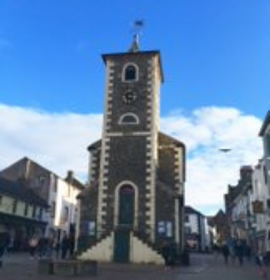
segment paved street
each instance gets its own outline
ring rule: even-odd
[[[249,280],[260,279],[256,266],[253,262],[245,263],[243,268],[236,264],[234,265],[230,264],[226,266],[221,258],[216,259],[211,255],[203,255],[195,254],[191,256],[192,265],[189,267],[184,267],[176,268],[170,271],[165,271],[163,267],[152,266],[130,265],[103,264],[99,266],[98,275],[90,278],[96,278],[99,280],[120,279],[137,280],[145,279],[150,280],[219,280]],[[4,265],[0,270],[0,279],[11,280],[44,280],[42,279],[62,280],[73,277],[48,275],[37,275],[37,261],[29,259],[28,254],[9,254],[6,258]],[[84,279],[87,277],[74,277],[76,279]]]

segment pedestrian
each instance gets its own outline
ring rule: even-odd
[[[62,259],[66,259],[68,251],[69,251],[70,243],[70,241],[68,237],[66,232],[65,231],[62,239],[61,242],[61,255]]]
[[[263,278],[267,278],[267,272],[265,263],[264,258],[264,254],[261,252],[259,252],[256,256],[256,263],[259,268],[259,275],[263,277]]]
[[[46,256],[48,243],[47,240],[48,239],[44,236],[42,236],[39,238],[38,245],[38,254],[40,259],[44,258]]]
[[[30,258],[33,259],[35,257],[38,246],[39,240],[36,234],[35,234],[29,239],[28,243],[29,249]]]
[[[225,242],[222,247],[222,252],[224,259],[225,264],[227,265],[228,263],[229,252],[229,248],[227,244]]]
[[[75,236],[74,234],[70,234],[68,238],[69,238],[69,255],[71,258],[74,254],[75,244]]]
[[[48,244],[46,252],[46,257],[50,259],[54,258],[53,257],[54,247],[54,237],[52,236],[51,235],[48,239]]]
[[[236,240],[233,238],[232,238],[229,243],[229,254],[231,261],[232,264],[235,264],[235,259],[236,255],[235,248],[236,244]]]
[[[161,249],[161,253],[164,259],[165,266],[165,270],[167,270],[171,269],[174,264],[173,253],[172,248],[173,250],[172,244],[170,244],[166,241],[165,240]]]
[[[251,257],[251,248],[249,244],[246,244],[245,249],[245,255],[248,261],[250,261]]]
[[[177,257],[177,246],[175,242],[171,242],[170,245],[170,266],[173,267],[176,265]]]
[[[53,246],[55,254],[56,259],[59,259],[59,255],[61,247],[60,241],[58,237],[55,237],[53,241]]]
[[[5,255],[7,249],[9,245],[10,240],[9,235],[9,233],[7,232],[1,232],[0,235],[0,267],[4,266],[3,265],[3,259]]]
[[[212,250],[213,248],[214,258],[217,259],[218,259],[219,254],[220,250],[219,246],[217,243],[213,244]]]
[[[237,240],[235,247],[235,253],[238,260],[239,261],[239,265],[242,266],[243,264],[244,248],[243,244],[241,240]]]

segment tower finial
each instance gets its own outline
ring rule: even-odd
[[[139,43],[139,38],[141,34],[141,31],[144,26],[144,21],[142,20],[137,20],[133,22],[133,26],[132,30],[133,34],[133,40],[131,48],[128,50],[131,52],[139,52],[140,48]]]

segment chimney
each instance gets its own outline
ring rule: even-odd
[[[67,176],[66,180],[70,183],[71,183],[74,177],[74,172],[72,170],[68,170],[67,175]]]

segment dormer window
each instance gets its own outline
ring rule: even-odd
[[[138,116],[132,113],[127,113],[125,114],[120,117],[119,124],[125,124],[130,125],[139,124],[139,120]]]
[[[129,64],[125,65],[125,66],[123,70],[123,81],[127,82],[131,82],[139,80],[138,79],[138,66],[135,64]]]

